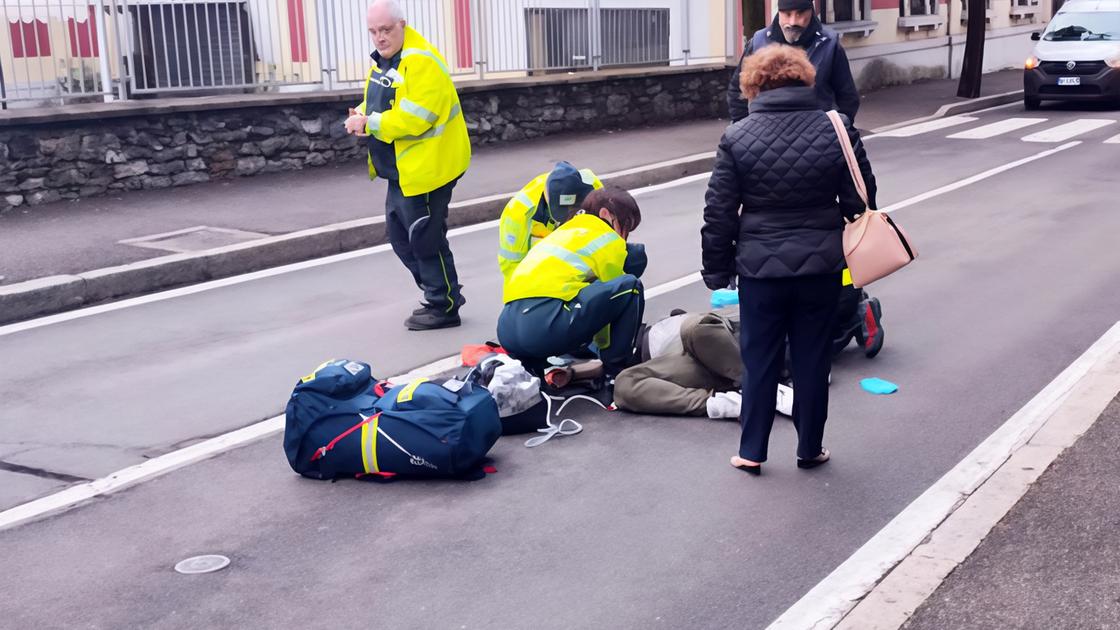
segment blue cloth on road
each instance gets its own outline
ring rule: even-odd
[[[863,389],[873,394],[880,395],[892,394],[898,391],[898,385],[879,378],[866,378],[861,380],[860,384]]]

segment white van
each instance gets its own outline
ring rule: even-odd
[[[1037,42],[1032,54],[1026,61],[1024,75],[1024,107],[1029,110],[1037,109],[1043,100],[1078,101],[1108,101],[1120,105],[1120,0],[1068,0],[1054,16],[1043,32],[1032,33],[1031,39]]]

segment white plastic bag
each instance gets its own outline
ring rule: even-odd
[[[484,371],[491,362],[498,362],[489,381],[485,386],[494,398],[498,406],[499,416],[504,418],[527,410],[540,402],[540,379],[530,374],[523,366],[521,362],[504,355],[499,354],[482,361],[477,368]]]

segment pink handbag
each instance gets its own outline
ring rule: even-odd
[[[867,208],[854,221],[846,223],[843,235],[843,250],[853,283],[856,287],[863,287],[890,274],[907,265],[917,257],[917,252],[903,229],[886,213]],[[837,111],[828,111],[828,115],[838,136],[852,179],[861,198],[866,206],[868,198],[866,187],[844,124]]]

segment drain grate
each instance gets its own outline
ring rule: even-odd
[[[271,235],[235,229],[204,226],[197,226],[175,231],[126,239],[117,242],[124,245],[181,253],[192,253],[229,245],[265,238]]]

